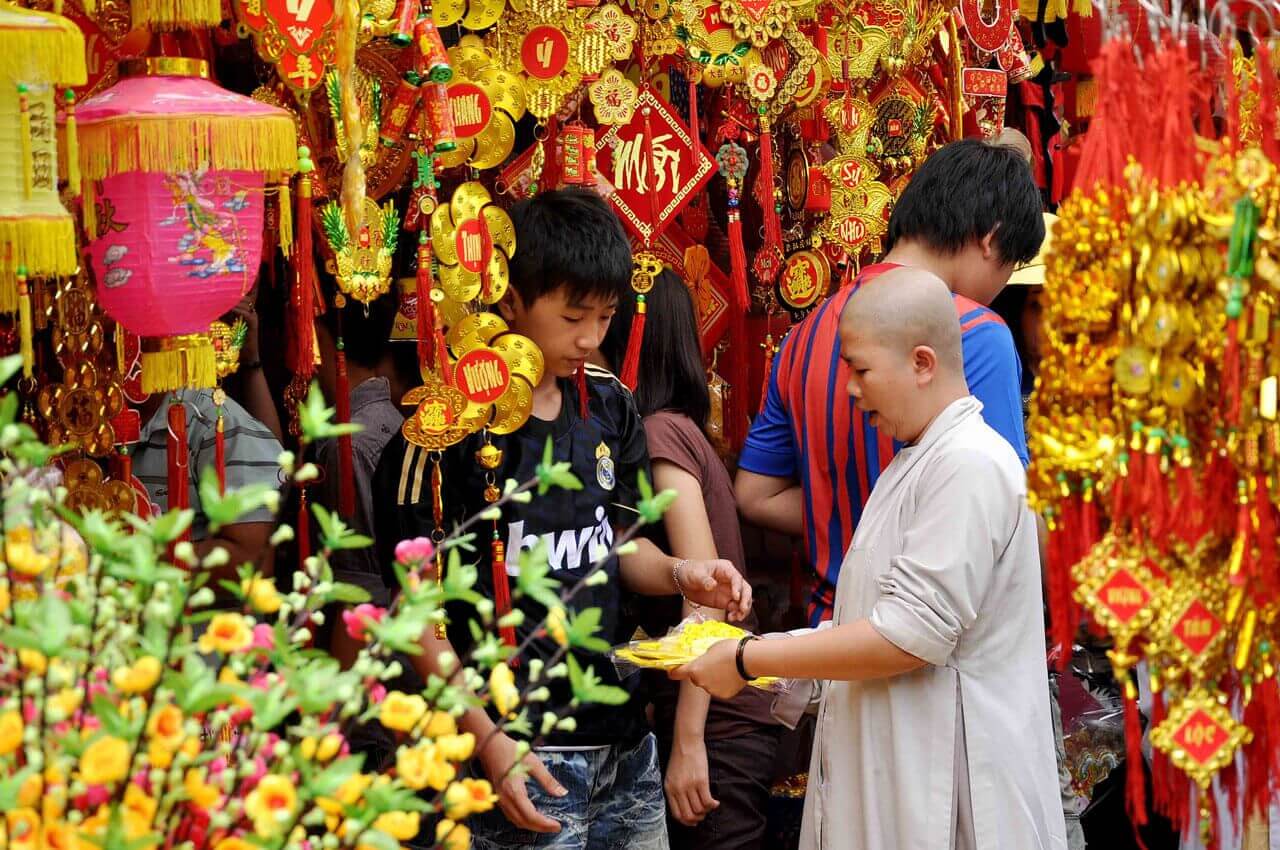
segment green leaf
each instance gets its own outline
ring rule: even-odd
[[[15,354],[0,359],[0,386],[8,383],[22,368],[22,356],[19,354]]]
[[[569,621],[565,629],[568,642],[572,646],[596,652],[608,652],[611,647],[609,643],[596,636],[600,628],[602,613],[600,607],[590,607],[579,611],[569,613]]]
[[[565,657],[568,663],[570,684],[575,700],[584,703],[596,703],[608,705],[621,705],[628,701],[630,695],[624,689],[614,686],[604,685],[591,667],[583,669],[571,653]]]
[[[32,612],[39,651],[49,657],[59,657],[65,645],[72,625],[70,610],[65,601],[53,594],[43,594],[37,601]]]
[[[471,564],[463,564],[458,549],[453,549],[448,554],[447,568],[444,575],[443,588],[447,596],[456,597],[467,592],[473,588],[478,578],[478,572],[475,566]]]
[[[277,492],[277,488],[274,484],[263,482],[227,491],[225,494],[221,493],[216,470],[213,466],[208,466],[202,471],[199,492],[202,509],[209,521],[209,531],[216,534],[223,527],[237,523],[244,516],[266,505],[272,494]]]
[[[17,415],[19,403],[18,394],[15,392],[7,392],[0,401],[0,426],[11,424],[15,421]]]
[[[549,576],[550,572],[545,541],[540,538],[534,549],[522,549],[518,555],[519,571],[517,577],[517,587],[520,592],[550,609],[561,604],[558,592],[559,581]]]
[[[164,545],[176,540],[191,526],[195,513],[192,509],[170,510],[152,522],[150,529],[150,537],[159,544]]]
[[[638,474],[638,487],[641,498],[637,501],[636,508],[642,524],[655,524],[661,521],[663,515],[678,496],[674,490],[667,490],[654,494],[644,471],[640,470]]]
[[[535,469],[535,475],[537,482],[538,495],[545,495],[553,486],[568,490],[582,490],[582,483],[571,471],[571,463],[567,461],[559,462],[554,462],[554,451],[552,438],[548,437],[544,447],[542,460]]]
[[[326,602],[337,602],[351,604],[358,604],[372,601],[369,593],[359,586],[347,583],[337,582],[325,597]]]
[[[331,763],[320,773],[311,779],[307,784],[315,796],[326,797],[333,797],[342,784],[361,770],[364,755],[355,755],[341,758]]]
[[[21,789],[29,776],[36,772],[36,768],[29,766],[18,771],[14,774],[0,779],[0,812],[14,812],[18,807],[18,800]]]
[[[299,425],[301,433],[301,440],[304,445],[325,439],[357,433],[362,427],[354,424],[334,424],[332,420],[335,412],[334,408],[328,407],[318,384],[313,382],[304,402],[298,406]]]
[[[91,704],[94,716],[101,722],[103,730],[115,737],[123,738],[127,737],[130,730],[128,723],[111,700],[107,696],[100,694],[93,699]]]

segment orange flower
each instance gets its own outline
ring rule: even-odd
[[[210,809],[217,805],[221,797],[221,793],[218,788],[205,782],[200,770],[195,768],[187,769],[184,779],[184,788],[190,801],[199,808]]]
[[[131,839],[140,837],[148,833],[151,829],[158,805],[156,800],[134,784],[130,784],[126,789],[123,812],[126,832]]]
[[[201,652],[208,653],[216,652],[226,654],[237,652],[251,645],[253,637],[251,627],[244,617],[236,613],[222,613],[213,617],[206,632],[199,638],[199,648]]]
[[[86,748],[80,757],[79,766],[81,780],[90,785],[107,784],[122,779],[128,770],[129,754],[128,746],[124,740],[108,735],[97,739]]]
[[[281,608],[283,600],[278,593],[273,582],[261,576],[255,576],[249,579],[242,581],[241,590],[255,611],[264,614],[274,614]]]
[[[74,850],[77,842],[72,828],[60,821],[46,821],[43,828],[44,850]]]
[[[221,839],[214,847],[214,850],[257,850],[257,846],[237,837],[229,837]]]
[[[278,834],[293,816],[297,803],[297,794],[293,783],[286,777],[274,774],[268,774],[262,778],[258,784],[245,800],[245,813],[253,820],[255,832],[262,837],[271,837]]]
[[[423,735],[434,739],[442,736],[456,734],[457,728],[455,718],[449,713],[442,711],[431,711],[425,718]]]
[[[15,710],[11,710],[0,715],[0,755],[6,755],[15,751],[21,746],[24,727],[20,714]]]
[[[129,694],[143,693],[150,690],[159,679],[161,672],[161,665],[159,660],[152,656],[143,656],[133,665],[120,668],[113,672],[112,680],[117,689]]]
[[[485,812],[492,809],[497,799],[488,780],[467,778],[451,784],[445,792],[444,807],[446,817],[453,820],[460,820],[473,814]]]
[[[153,712],[148,722],[148,733],[152,742],[171,752],[178,750],[184,742],[184,720],[182,712],[176,705],[167,704]]]
[[[405,694],[399,691],[392,691],[384,699],[381,705],[379,718],[383,726],[396,731],[410,732],[426,712],[426,704],[421,696]]]

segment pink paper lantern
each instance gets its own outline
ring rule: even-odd
[[[149,393],[185,387],[210,387],[216,384],[216,365],[208,326],[231,308],[254,284],[262,254],[267,183],[286,180],[296,167],[296,136],[292,117],[287,111],[223,90],[208,80],[207,63],[188,59],[152,58],[125,69],[126,75],[117,85],[82,104],[78,111],[82,171],[85,181],[86,228],[92,239],[89,252],[100,301],[106,313],[143,341],[143,390]]]

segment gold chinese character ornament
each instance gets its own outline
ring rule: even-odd
[[[437,153],[436,160],[438,168],[449,168],[466,164],[474,169],[483,170],[500,166],[511,153],[515,144],[515,125],[526,113],[525,89],[518,75],[501,67],[494,55],[476,35],[466,35],[449,52],[450,61],[455,71],[454,77],[448,87],[448,96],[457,142],[455,150]]]
[[[341,205],[332,201],[322,209],[322,223],[329,247],[334,256],[334,271],[341,293],[366,304],[389,291],[391,268],[399,236],[399,216],[392,200],[380,207],[371,199],[365,197],[363,221],[358,234],[351,235]]]
[[[468,302],[478,299],[486,304],[495,304],[504,296],[509,282],[508,262],[515,250],[515,234],[513,224],[505,211],[493,204],[488,192],[479,182],[462,183],[455,191],[449,203],[438,206],[431,218],[431,242],[438,265],[439,286],[449,298],[458,302]]]

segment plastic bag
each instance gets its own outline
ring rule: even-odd
[[[709,650],[712,645],[723,640],[739,641],[748,631],[723,621],[708,619],[695,612],[673,628],[662,638],[634,640],[613,648],[609,654],[621,678],[625,677],[643,668],[668,671],[693,661]],[[776,692],[780,687],[780,680],[773,677],[761,677],[748,682],[752,687]]]

